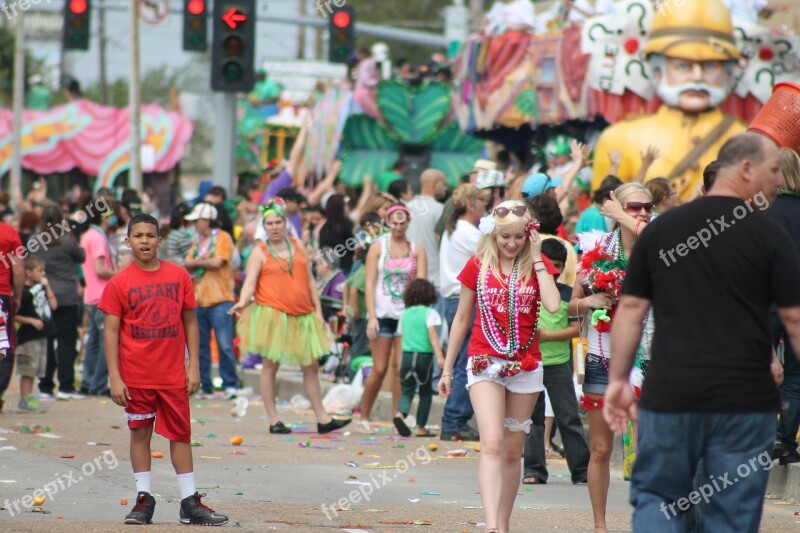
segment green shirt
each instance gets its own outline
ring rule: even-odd
[[[266,79],[255,84],[254,91],[259,101],[261,101],[278,98],[280,95],[280,86],[275,82],[270,79]]]
[[[384,192],[388,192],[389,185],[396,180],[403,179],[403,177],[397,174],[391,170],[386,170],[377,176],[376,183],[380,191]]]
[[[562,341],[548,341],[540,343],[540,349],[542,356],[542,366],[551,366],[566,363],[569,361],[571,355],[570,350],[570,340]],[[544,308],[540,306],[538,325],[539,329],[550,331],[557,331],[569,328],[568,302],[562,301],[559,310],[553,314],[547,312]]]
[[[430,340],[428,328],[432,326],[435,327],[441,325],[441,318],[435,310],[427,306],[413,306],[403,310],[399,323],[398,331],[402,336],[402,352],[434,353],[434,350]]]
[[[367,319],[367,311],[365,293],[365,278],[366,268],[363,263],[356,271],[352,273],[349,279],[345,282],[345,286],[347,289],[352,288],[356,288],[358,296],[357,301],[358,314],[360,319]]]
[[[37,85],[30,88],[28,92],[26,106],[28,109],[46,111],[50,109],[52,97],[49,89],[41,85]]]

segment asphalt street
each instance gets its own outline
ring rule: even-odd
[[[289,436],[269,435],[262,402],[253,397],[244,418],[232,416],[233,402],[220,399],[191,401],[196,481],[207,505],[230,516],[229,526],[244,531],[257,531],[478,532],[483,531],[477,481],[478,443],[447,443],[434,438],[399,438],[386,423],[370,438],[347,429],[322,438],[316,433],[311,412],[282,405],[283,420],[299,430]],[[179,498],[177,483],[169,459],[168,441],[155,435],[151,449],[162,452],[164,458],[153,458],[153,489],[157,502],[153,526],[126,526],[121,523],[137,496],[128,454],[128,432],[121,408],[106,399],[43,402],[50,410],[41,416],[14,412],[18,394],[11,390],[0,423],[0,531],[29,532],[186,531],[178,522]],[[512,531],[592,531],[593,520],[586,486],[572,486],[564,460],[550,460],[551,477],[547,486],[521,486],[512,523]],[[629,486],[618,472],[612,472],[608,524],[611,531],[630,531],[631,508],[627,502]],[[762,531],[799,531],[800,507],[766,499]],[[46,492],[44,505],[33,505],[32,497]],[[241,435],[242,445],[234,446],[229,439]],[[430,443],[439,447],[429,451]]]

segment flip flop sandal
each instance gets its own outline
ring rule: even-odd
[[[435,437],[436,435],[437,434],[429,430],[427,430],[423,433],[418,433],[417,432],[416,437],[425,438]]]
[[[402,417],[393,417],[393,423],[395,427],[399,434],[403,437],[410,437],[412,433],[410,429],[405,422]]]

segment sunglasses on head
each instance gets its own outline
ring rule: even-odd
[[[494,215],[501,219],[506,217],[510,212],[519,217],[524,216],[527,212],[527,206],[522,205],[511,208],[503,207],[498,207],[493,211],[493,215]]]
[[[638,212],[643,208],[647,213],[651,213],[653,211],[654,205],[652,202],[636,202],[632,201],[627,204],[625,208],[626,211]]]

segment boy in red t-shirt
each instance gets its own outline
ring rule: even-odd
[[[222,525],[228,522],[228,517],[215,512],[203,504],[195,486],[192,455],[189,398],[199,388],[199,342],[198,323],[195,313],[196,303],[191,279],[184,268],[157,259],[161,241],[157,220],[150,215],[138,214],[129,221],[126,240],[133,253],[134,262],[111,279],[103,293],[98,307],[105,313],[104,344],[113,401],[125,409],[131,434],[130,454],[138,492],[136,504],[124,520],[126,524],[151,524],[156,501],[151,494],[151,458],[150,443],[155,423],[156,432],[170,440],[170,454],[178,479],[181,496],[180,521],[185,524]],[[189,354],[188,372],[184,362],[187,345]]]

